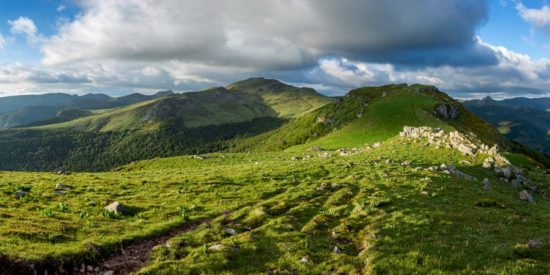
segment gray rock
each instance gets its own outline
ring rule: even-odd
[[[533,202],[533,198],[531,194],[526,190],[524,190],[519,193],[519,199],[522,200],[530,202]]]
[[[482,182],[483,186],[483,190],[486,191],[487,191],[491,188],[491,184],[489,179],[487,178],[485,178]]]
[[[226,228],[224,229],[227,234],[231,235],[235,235],[236,233],[237,232],[233,229],[229,228]]]
[[[336,246],[334,246],[334,248],[332,250],[333,253],[338,254],[342,253],[341,249]]]
[[[436,115],[444,119],[448,119],[452,120],[457,119],[459,115],[459,111],[457,107],[453,105],[449,104],[440,104],[435,107],[434,112]]]
[[[506,167],[501,169],[501,172],[506,179],[510,179],[512,176],[512,170],[510,168]]]
[[[541,240],[529,240],[527,244],[527,247],[531,249],[537,249],[541,248],[544,244]]]
[[[105,209],[106,210],[112,213],[118,214],[122,214],[126,212],[126,208],[124,205],[117,201],[114,202],[106,206]]]
[[[222,251],[226,249],[226,246],[222,244],[215,244],[211,246],[208,248],[208,252],[209,251],[217,252]]]
[[[308,263],[309,261],[309,260],[307,256],[305,256],[301,258],[300,261],[302,263]]]
[[[103,272],[103,275],[113,275],[114,273],[114,272],[110,270],[108,271]]]
[[[404,161],[400,164],[403,166],[410,166],[411,165],[411,161]]]
[[[65,191],[70,189],[70,187],[65,185],[61,183],[57,183],[54,188],[56,190],[60,190]]]
[[[27,195],[28,193],[27,191],[19,190],[17,190],[14,195],[16,195],[14,196],[18,199],[23,197]]]

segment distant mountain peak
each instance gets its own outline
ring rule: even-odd
[[[269,90],[273,90],[279,88],[287,87],[291,87],[291,86],[283,83],[278,80],[274,79],[268,79],[261,77],[254,77],[227,85],[227,89],[232,90],[245,89],[264,88]]]

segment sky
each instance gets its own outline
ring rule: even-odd
[[[327,95],[342,95],[352,88],[397,83],[418,83],[434,85],[457,98],[479,98],[489,95],[495,98],[523,96],[532,97],[550,96],[550,4],[545,0],[398,0],[389,1],[367,0],[142,0],[1,0],[0,5],[0,96],[60,92],[80,94],[100,92],[116,96],[136,92],[149,93],[170,89],[177,92],[194,91],[259,76],[275,78],[293,85],[312,87]]]

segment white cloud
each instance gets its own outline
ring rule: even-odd
[[[37,27],[31,19],[27,17],[19,17],[18,19],[14,20],[9,20],[8,23],[11,27],[10,29],[11,33],[16,34],[20,34],[25,35],[26,38],[28,42],[34,44],[34,43],[38,43],[40,39],[38,33]]]
[[[63,12],[66,8],[66,6],[62,4],[60,5],[55,9],[59,12]]]
[[[530,24],[534,27],[541,29],[547,32],[550,32],[550,7],[545,5],[541,9],[528,8],[520,2],[515,6],[521,18]]]
[[[1,49],[5,46],[6,42],[5,38],[3,36],[1,32],[0,34],[0,49]]]
[[[550,68],[550,59],[543,59],[533,60],[527,55],[514,52],[504,47],[491,45],[478,38],[478,43],[494,52],[498,59],[498,65],[470,68],[448,66],[419,68],[407,67],[397,67],[391,64],[370,63],[337,58],[321,60],[318,68],[310,72],[309,78],[311,82],[321,81],[334,87],[340,87],[344,90],[360,86],[381,85],[391,83],[418,83],[435,85],[444,90],[450,91],[456,96],[465,98],[486,93],[494,93],[500,96],[517,96],[525,94],[536,95],[550,95]]]
[[[82,15],[61,26],[58,34],[47,41],[43,49],[44,56],[43,63],[51,65],[101,59],[166,61],[171,60],[220,66],[261,69],[284,69],[301,67],[315,64],[318,57],[328,54],[335,54],[343,56],[368,58],[390,56],[397,60],[422,63],[426,56],[414,57],[417,49],[428,50],[446,48],[469,50],[476,28],[485,21],[487,10],[486,1],[472,0],[424,0],[420,1],[398,0],[391,1],[363,0],[290,0],[268,1],[246,0],[237,1],[229,0],[134,0],[120,1],[99,0],[95,1],[79,1],[83,10]],[[443,64],[449,55],[445,52],[437,57]]]

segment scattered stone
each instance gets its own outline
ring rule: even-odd
[[[342,253],[341,249],[336,246],[334,246],[334,248],[332,250],[333,253],[338,254]]]
[[[113,275],[114,273],[114,272],[110,270],[108,271],[103,272],[103,275]]]
[[[422,191],[421,194],[426,196],[430,196],[431,194],[427,191]]]
[[[97,206],[97,202],[93,200],[91,200],[87,202],[86,205],[89,206]]]
[[[404,161],[400,164],[403,166],[410,166],[411,165],[411,161]]]
[[[391,159],[387,159],[385,162],[385,164],[389,165],[392,164],[392,160]]]
[[[467,165],[468,166],[472,164],[470,161],[466,160],[461,160],[459,163],[462,165]]]
[[[522,190],[519,194],[519,199],[522,200],[530,202],[533,202],[533,198],[531,194],[526,190]]]
[[[512,177],[512,170],[510,168],[506,167],[504,168],[502,168],[501,171],[502,175],[507,179],[511,179]]]
[[[379,142],[377,142],[373,144],[372,147],[372,148],[376,148],[375,149],[381,146],[381,143]]]
[[[126,212],[126,208],[124,205],[117,201],[114,202],[106,206],[105,209],[106,210],[112,213],[117,214],[124,214],[122,213]]]
[[[87,267],[87,271],[91,272],[94,271],[94,267],[89,265]]]
[[[487,178],[485,178],[482,182],[483,186],[483,190],[486,191],[487,191],[491,188],[491,184],[489,179]]]
[[[229,228],[226,228],[224,229],[227,234],[231,235],[235,235],[236,233],[237,232],[233,229]]]
[[[531,249],[537,249],[541,248],[544,244],[541,240],[536,240],[537,239],[533,240],[529,240],[527,244],[527,247]]]
[[[308,263],[309,261],[309,260],[307,256],[305,256],[301,258],[300,261],[302,263]]]
[[[208,249],[208,251],[211,251],[216,252],[223,251],[226,247],[222,244],[215,244],[211,246]]]
[[[27,191],[19,190],[17,190],[14,195],[16,195],[14,196],[18,199],[23,197],[27,195],[28,193]]]

